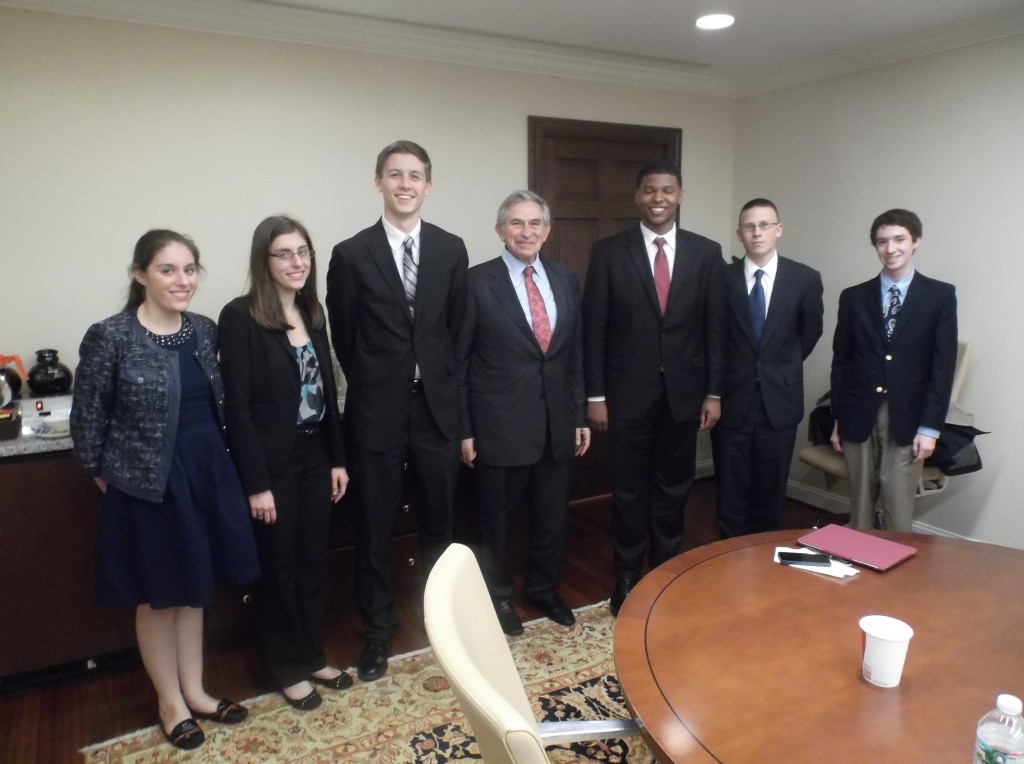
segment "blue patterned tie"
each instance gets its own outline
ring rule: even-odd
[[[761,279],[764,274],[763,269],[758,269],[755,273],[756,280],[754,285],[749,294],[749,299],[752,323],[755,339],[760,343],[765,323],[766,311],[766,301],[765,294]]]
[[[884,322],[887,339],[891,339],[895,328],[896,320],[901,308],[900,290],[894,283],[888,291],[888,297],[885,308]]]

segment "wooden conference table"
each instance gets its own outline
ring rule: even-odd
[[[680,555],[643,577],[619,611],[614,636],[615,665],[627,702],[659,762],[932,762],[970,762],[977,719],[994,706],[997,693],[1024,694],[1024,551],[967,541],[905,533],[878,534],[917,547],[918,554],[885,574],[862,568],[855,578],[837,579],[773,563],[774,546],[793,546],[803,531],[789,530],[716,542]],[[861,679],[859,618],[876,612],[904,620],[915,629],[899,688],[877,688]]]

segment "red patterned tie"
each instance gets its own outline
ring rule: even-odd
[[[659,303],[662,315],[664,316],[667,306],[670,284],[670,277],[667,258],[664,248],[666,241],[663,237],[658,237],[653,241],[657,246],[657,250],[654,261],[654,279]]]
[[[533,279],[534,267],[529,265],[524,270],[525,285],[529,302],[534,334],[543,353],[547,352],[551,338],[551,327],[543,299]]]

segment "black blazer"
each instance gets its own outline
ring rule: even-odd
[[[869,438],[881,401],[887,400],[891,435],[899,445],[911,445],[919,427],[942,430],[950,401],[957,353],[958,334],[955,289],[953,285],[929,278],[917,271],[903,301],[891,341],[887,341],[883,324],[879,277],[844,290],[840,296],[837,326],[834,338],[831,380],[833,411],[839,425],[839,435],[846,440],[862,443]]]
[[[501,256],[469,269],[469,294],[465,318],[457,343],[461,396],[463,403],[463,438],[475,438],[475,448],[482,463],[498,466],[524,466],[540,461],[548,436],[555,460],[571,459],[575,452],[575,428],[586,426],[584,394],[579,280],[566,266],[544,260],[544,268],[554,295],[558,315],[547,353],[543,354],[521,306]]]
[[[598,242],[593,246],[585,286],[583,310],[585,333],[584,348],[587,397],[606,396],[611,416],[643,417],[659,394],[662,374],[673,418],[678,422],[698,420],[705,396],[722,394],[725,345],[723,282],[724,263],[719,243],[682,229],[677,229],[675,261],[665,317],[660,312],[651,266],[639,225]]]
[[[823,287],[820,274],[810,267],[780,256],[760,344],[754,338],[743,260],[732,262],[725,269],[728,344],[720,426],[741,427],[749,413],[759,384],[770,425],[777,430],[795,427],[804,416],[803,363],[815,346],[823,331]]]
[[[294,442],[301,394],[301,380],[295,355],[284,331],[272,331],[259,326],[250,316],[247,295],[233,300],[224,307],[219,318],[219,352],[226,397],[227,440],[246,494],[251,496],[271,489],[271,482],[286,466]],[[307,318],[306,325],[321,369],[326,405],[326,425],[329,429],[332,467],[345,467],[345,453],[338,397],[326,329],[312,329]]]
[[[383,451],[399,441],[408,418],[415,365],[419,364],[425,400],[442,435],[455,441],[460,435],[460,413],[454,340],[465,309],[468,256],[462,239],[423,221],[420,236],[420,255],[414,317],[410,314],[404,289],[381,220],[334,247],[327,276],[326,302],[334,347],[347,381],[345,417],[351,444],[373,451]]]

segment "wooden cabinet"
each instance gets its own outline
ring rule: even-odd
[[[68,452],[9,458],[0,463],[0,615],[0,678],[131,649],[135,647],[133,611],[96,608],[93,558],[95,533],[102,496],[95,483],[82,472]]]

